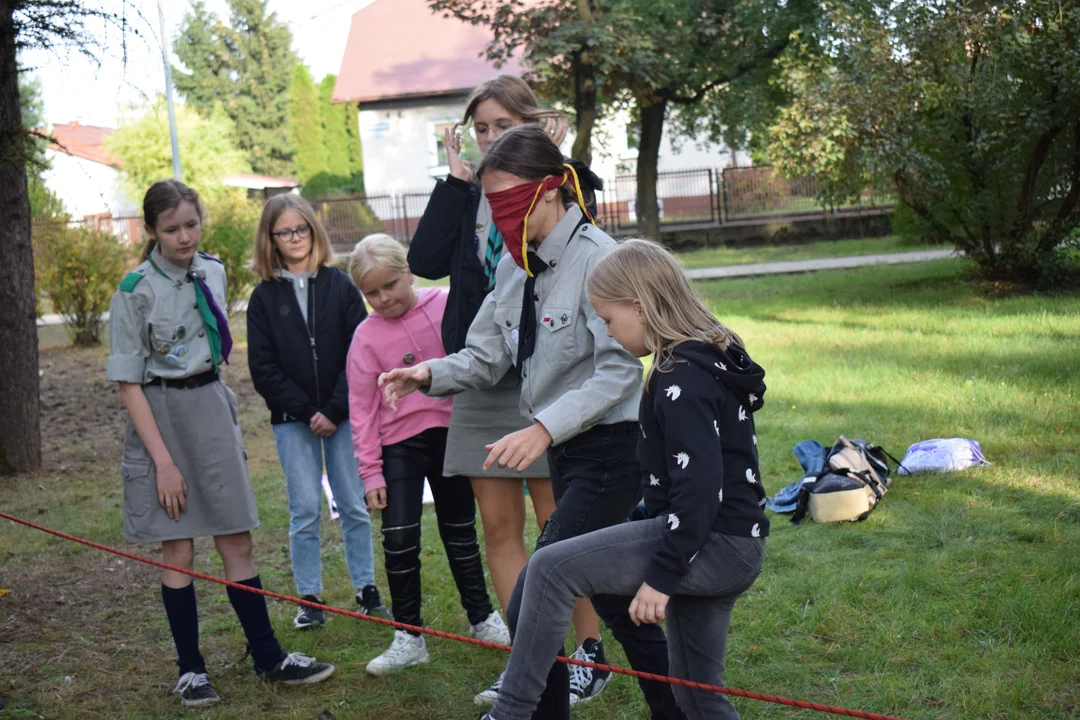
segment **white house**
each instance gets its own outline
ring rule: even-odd
[[[442,130],[461,121],[467,97],[474,87],[502,72],[520,74],[523,68],[513,60],[498,70],[480,56],[490,39],[489,30],[431,13],[425,0],[377,0],[355,13],[332,100],[358,104],[366,189],[371,193],[431,188],[434,178],[448,174],[442,140]],[[625,117],[604,122],[594,135],[592,170],[605,180],[635,170],[636,150],[630,147]],[[745,153],[734,154],[722,146],[688,142],[672,143],[669,133],[663,136],[658,168],[660,172],[751,164]],[[573,138],[566,139],[563,149],[568,153]],[[660,196],[671,195],[666,189],[661,180]]]

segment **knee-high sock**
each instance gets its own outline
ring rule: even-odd
[[[285,654],[275,637],[270,621],[264,596],[233,588],[227,587],[228,597],[238,617],[248,642],[256,669],[266,671],[272,669],[284,659]],[[262,589],[261,579],[258,575],[250,579],[237,582],[242,585]]]
[[[178,655],[177,663],[181,676],[189,672],[206,673],[205,662],[199,650],[199,628],[196,597],[193,584],[177,589],[168,587],[163,584],[161,589],[163,602]]]

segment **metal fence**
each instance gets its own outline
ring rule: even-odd
[[[657,194],[661,226],[703,226],[887,207],[893,202],[891,196],[870,190],[856,201],[840,207],[825,207],[820,198],[817,180],[813,177],[782,178],[768,165],[742,168],[701,168],[657,173]],[[331,243],[338,252],[348,252],[367,234],[384,232],[407,244],[415,233],[430,196],[430,187],[408,190],[312,200],[312,204],[327,230]],[[633,232],[640,227],[636,204],[636,176],[620,175],[605,182],[605,189],[597,194],[597,222],[610,233]],[[134,245],[143,238],[141,215],[137,210],[89,216],[70,223],[110,230]]]

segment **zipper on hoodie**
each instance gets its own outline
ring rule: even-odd
[[[307,325],[314,370],[314,376],[317,396],[316,402],[321,405],[322,399],[319,378],[319,371],[316,339],[314,334],[315,322],[315,305],[314,276],[308,277],[308,323]]]

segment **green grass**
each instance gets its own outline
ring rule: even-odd
[[[763,575],[734,609],[726,680],[730,686],[922,720],[965,718],[1074,718],[1080,715],[1080,484],[1080,298],[990,297],[967,279],[962,261],[945,262],[707,283],[697,286],[719,317],[738,331],[767,373],[766,407],[756,416],[764,484],[771,493],[800,476],[790,446],[810,437],[829,445],[840,434],[873,440],[898,455],[918,439],[959,436],[978,439],[993,466],[958,473],[898,478],[876,511],[862,524],[796,527],[774,514]],[[52,598],[64,589],[74,598],[74,568],[115,563],[105,556],[6,525],[0,527],[0,583],[14,594],[41,592],[40,614],[57,620],[38,636],[18,634],[18,622],[0,597],[0,639],[20,638],[0,645],[0,694],[12,696],[11,718],[283,718],[312,720],[328,709],[338,718],[475,719],[471,696],[495,677],[504,659],[498,653],[430,639],[431,664],[382,681],[365,676],[362,665],[389,642],[384,628],[336,617],[318,634],[291,631],[292,607],[272,602],[272,616],[286,645],[337,662],[340,674],[329,683],[309,689],[266,689],[238,663],[243,640],[221,590],[199,583],[204,649],[226,702],[207,712],[182,712],[166,691],[173,674],[171,642],[155,595],[154,573],[139,570],[134,578],[95,575],[78,586],[79,604],[55,605]],[[119,483],[112,463],[46,479],[26,477],[0,487],[0,508],[109,543],[119,542]],[[262,408],[250,407],[242,419],[263,526],[256,533],[260,568],[267,588],[291,591],[283,482]],[[428,508],[424,528],[424,618],[435,628],[461,633],[466,627]],[[644,717],[639,691],[621,677],[595,702],[574,712],[582,720],[620,720]],[[330,603],[350,604],[339,529],[335,522],[324,531],[324,573]],[[737,699],[743,718],[810,719],[825,715]],[[198,569],[220,573],[220,563],[203,542]],[[229,371],[231,384],[246,382],[240,358]],[[610,659],[622,664],[622,652],[608,639]]]

